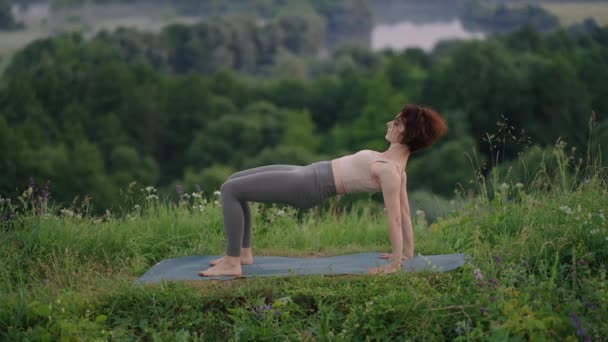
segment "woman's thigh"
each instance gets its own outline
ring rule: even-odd
[[[310,168],[306,169],[305,168],[288,170],[268,171],[255,173],[230,179],[222,185],[222,196],[226,193],[233,195],[241,201],[266,202],[282,203],[291,205],[298,208],[305,209],[310,208],[318,204],[320,196],[318,188],[316,185],[314,174]]]
[[[275,165],[270,165],[257,167],[244,170],[237,172],[228,177],[227,181],[228,180],[257,173],[271,171],[288,171],[301,169],[305,166],[292,165],[282,164],[273,164]]]

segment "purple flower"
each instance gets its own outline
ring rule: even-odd
[[[499,256],[495,255],[494,254],[493,259],[494,259],[496,263],[500,264],[502,260]]]
[[[50,190],[49,189],[51,181],[49,180],[48,179],[41,193],[41,198],[43,201],[47,201],[51,196]]]
[[[583,266],[587,265],[587,264],[584,259],[580,258],[582,259],[578,260],[578,264],[581,266]]]
[[[477,280],[483,280],[483,275],[480,270],[481,269],[478,268],[474,269],[474,274]]]
[[[529,263],[525,260],[521,262],[521,265],[524,267],[529,267]]]
[[[179,185],[177,185],[176,188],[176,192],[178,193],[179,197],[179,201],[182,201],[184,197],[184,192],[181,186]]]
[[[575,327],[575,328],[579,329],[580,327],[580,322],[575,314],[571,314],[570,317],[572,323]]]
[[[488,281],[491,281],[489,282],[496,286],[498,286],[498,280],[496,278],[492,278]]]

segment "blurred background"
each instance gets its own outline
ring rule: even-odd
[[[450,132],[430,149],[412,155],[407,166],[409,191],[413,209],[423,209],[431,220],[449,210],[452,198],[471,193],[478,177],[493,177],[504,183],[529,185],[541,164],[550,170],[556,163],[550,151],[559,140],[565,143],[574,163],[584,163],[594,156],[608,162],[608,1],[426,0],[178,0],[168,1],[106,0],[0,0],[0,196],[14,198],[28,188],[39,189],[66,207],[85,200],[93,213],[125,207],[125,194],[135,187],[153,186],[170,199],[199,189],[211,195],[232,172],[268,164],[305,164],[331,159],[363,149],[384,150],[389,145],[384,139],[385,125],[405,103],[422,103],[437,109],[447,120]],[[382,202],[382,193],[343,196],[342,206],[371,199]]]

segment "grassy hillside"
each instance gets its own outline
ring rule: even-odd
[[[540,170],[531,186],[478,180],[476,196],[459,197],[459,209],[429,225],[420,211],[413,217],[417,255],[462,252],[472,255],[472,261],[459,270],[443,273],[404,273],[387,276],[298,276],[227,281],[184,282],[139,286],[130,284],[159,260],[184,255],[223,253],[224,243],[221,211],[216,194],[189,193],[179,205],[172,205],[170,200],[156,197],[154,188],[127,188],[125,214],[107,213],[102,217],[89,217],[81,204],[57,213],[43,205],[34,213],[3,223],[0,239],[0,297],[0,340],[16,340],[54,338],[93,340],[115,339],[178,340],[365,340],[369,339],[462,340],[508,339],[527,340],[599,339],[608,335],[608,282],[606,278],[608,259],[608,183],[597,168],[586,177],[563,164],[556,174],[550,175]],[[369,206],[356,207],[350,212],[310,211],[298,219],[295,210],[276,207],[268,208],[252,202],[254,255],[310,256],[389,250],[385,215],[370,202]],[[553,157],[563,161],[570,161],[561,146],[555,149]],[[28,192],[21,198],[29,204]]]

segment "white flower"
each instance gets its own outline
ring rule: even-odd
[[[152,194],[146,197],[147,200],[151,200],[158,199],[158,196],[154,194]]]
[[[506,183],[502,183],[499,187],[501,191],[505,191],[509,189],[509,185]]]
[[[135,206],[134,204],[134,209],[139,210],[140,209],[140,205],[136,204]]]
[[[594,229],[590,231],[590,234],[594,235],[595,234],[599,233],[599,229]]]
[[[201,196],[201,194],[199,193],[193,192],[192,195],[192,197],[196,198],[200,198]]]
[[[523,184],[519,182],[515,184],[515,186],[518,190],[519,189],[523,188]]]
[[[561,206],[558,208],[567,214],[572,214],[573,212],[573,210],[567,206]]]
[[[72,210],[68,209],[61,209],[60,211],[62,215],[72,217],[74,216],[74,212]]]
[[[144,189],[148,192],[150,192],[155,191],[154,187],[150,186],[149,186]]]
[[[214,191],[214,195],[219,196],[221,195],[221,192],[219,191]]]
[[[422,210],[416,210],[416,215],[420,216],[424,216],[425,214],[426,213]]]

